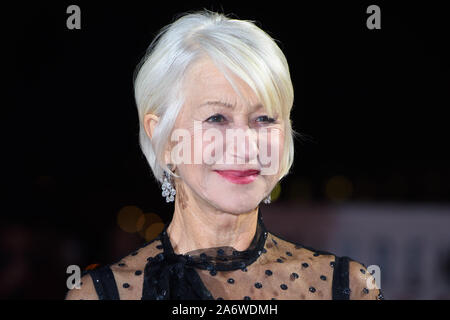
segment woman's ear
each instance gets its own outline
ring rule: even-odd
[[[154,131],[156,127],[159,122],[159,117],[153,114],[149,113],[147,113],[144,117],[143,123],[147,136],[151,139],[152,139],[154,132]],[[170,144],[167,144],[167,145],[166,149],[164,153],[164,157],[165,163],[170,163],[171,159],[171,149]]]
[[[148,113],[144,115],[144,117],[143,124],[148,137],[151,139],[153,136],[153,135],[155,128],[159,121],[159,117],[153,114],[149,113]]]

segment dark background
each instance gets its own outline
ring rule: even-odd
[[[306,137],[296,143],[296,158],[291,174],[283,180],[279,202],[328,202],[323,183],[332,176],[341,175],[353,182],[353,193],[346,201],[368,200],[377,202],[448,203],[450,186],[447,113],[449,88],[448,57],[443,50],[449,37],[445,30],[445,10],[436,3],[392,3],[346,1],[298,3],[288,2],[264,3],[241,1],[170,2],[166,7],[153,1],[112,3],[108,2],[63,1],[59,4],[41,3],[20,3],[4,13],[8,22],[8,34],[12,41],[7,51],[12,50],[13,85],[7,89],[13,96],[13,103],[3,106],[4,182],[6,186],[6,205],[1,214],[2,257],[0,271],[6,279],[12,276],[4,270],[16,270],[18,280],[0,292],[0,298],[62,298],[66,291],[65,282],[67,261],[84,267],[92,263],[109,263],[141,240],[136,235],[125,235],[133,240],[115,251],[111,249],[111,238],[124,236],[117,231],[116,214],[123,206],[134,205],[147,212],[156,212],[166,222],[170,220],[173,207],[165,202],[138,145],[138,119],[133,95],[132,76],[135,67],[158,30],[175,19],[176,14],[203,8],[233,14],[238,18],[256,20],[258,25],[278,41],[289,62],[295,91],[295,103],[292,113],[294,128]],[[67,30],[66,7],[75,3],[81,7],[81,30]],[[375,3],[381,7],[381,30],[368,30],[366,7]],[[295,184],[300,180],[308,182],[308,197],[302,197]]]

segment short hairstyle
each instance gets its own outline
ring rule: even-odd
[[[236,86],[227,74],[227,69],[248,84],[253,90],[269,114],[279,113],[285,123],[285,136],[284,153],[280,162],[279,180],[287,175],[293,163],[294,153],[294,139],[297,134],[292,127],[290,112],[293,105],[294,94],[288,64],[283,53],[274,40],[265,32],[255,25],[254,21],[233,19],[223,14],[205,10],[183,14],[177,20],[161,29],[151,43],[142,59],[136,68],[134,75],[134,90],[140,125],[139,140],[141,148],[157,180],[162,183],[164,170],[170,172],[164,160],[164,153],[176,120],[184,100],[182,89],[183,79],[189,67],[199,59],[206,56],[210,58],[236,90]],[[144,117],[148,112],[159,116],[159,121],[150,139],[145,130],[143,123]]]

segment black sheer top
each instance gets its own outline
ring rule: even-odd
[[[345,256],[340,258],[329,252],[317,250],[284,239],[268,231],[263,222],[261,211],[259,209],[257,228],[250,246],[244,251],[239,251],[230,246],[200,249],[183,254],[175,254],[167,232],[168,223],[157,237],[115,263],[84,272],[81,289],[71,289],[65,299],[95,299],[108,300],[113,299],[154,300],[222,300],[271,300],[335,299],[339,300],[358,299],[382,300],[383,296],[380,289],[376,288],[375,281],[363,264]]]

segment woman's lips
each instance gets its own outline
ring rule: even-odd
[[[243,170],[245,171],[239,170],[215,170],[219,175],[233,183],[238,184],[247,184],[253,182],[258,176],[260,172],[259,170]]]

